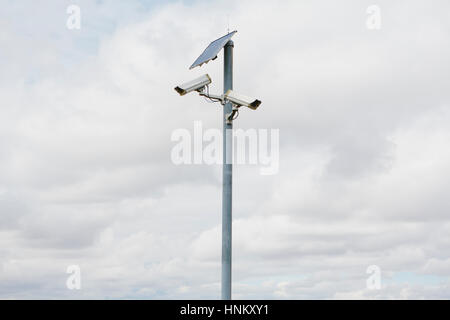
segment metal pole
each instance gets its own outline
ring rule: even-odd
[[[232,113],[232,104],[228,102],[224,105],[223,112],[223,184],[222,207],[222,294],[222,300],[231,300],[231,277],[232,255],[232,122],[227,122],[227,114]],[[231,40],[224,46],[224,93],[233,87],[233,50],[234,44]]]

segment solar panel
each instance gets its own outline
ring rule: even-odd
[[[218,54],[220,51],[237,31],[234,31],[210,43],[209,45],[203,52],[195,61],[190,68],[191,70],[195,67],[200,66],[205,63],[207,63],[211,60],[212,60],[216,59]]]

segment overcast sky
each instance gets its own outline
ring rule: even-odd
[[[243,299],[450,298],[450,4],[447,0],[243,1],[99,1],[22,1],[0,0],[0,298],[59,298],[218,299],[220,295],[221,213],[221,165],[175,165],[171,160],[171,133],[181,128],[193,131],[195,121],[202,121],[203,128],[222,128],[221,105],[209,104],[194,94],[178,97],[173,86],[208,72],[214,80],[210,90],[220,93],[222,86],[223,55],[201,68],[187,70],[208,43],[235,28],[234,86],[237,91],[260,98],[264,102],[257,111],[243,110],[234,125],[239,129],[280,129],[279,173],[267,176],[260,174],[259,165],[235,165],[233,184],[233,297]],[[67,266],[80,265],[82,289],[70,291],[66,286]],[[67,7],[75,3],[81,10],[81,29],[67,29]],[[373,264],[381,269],[381,289],[368,289],[366,269]],[[368,7],[376,4],[381,11],[380,29],[368,29]]]

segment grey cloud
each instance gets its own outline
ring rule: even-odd
[[[235,89],[260,97],[264,104],[256,111],[242,110],[236,128],[280,128],[280,172],[274,176],[260,176],[257,167],[236,165],[234,180],[234,293],[236,298],[357,298],[448,298],[449,221],[447,196],[449,167],[448,138],[449,72],[448,3],[444,1],[378,1],[382,11],[382,30],[370,31],[365,28],[366,8],[373,3],[349,0],[344,2],[257,1],[170,3],[145,11],[138,2],[79,2],[87,20],[80,33],[75,35],[64,28],[65,6],[51,2],[26,7],[13,4],[0,14],[4,28],[0,28],[1,59],[0,92],[0,294],[1,298],[218,298],[220,275],[220,166],[176,166],[170,162],[171,132],[181,127],[192,131],[194,121],[202,119],[204,129],[221,127],[220,107],[204,103],[195,94],[180,98],[172,89],[175,85],[198,74],[208,73],[215,79],[211,89],[219,92],[222,82],[221,58],[193,72],[186,69],[209,41],[225,31],[224,11],[230,14],[232,27],[239,29],[235,41]],[[83,291],[73,292],[65,289],[66,266],[79,263],[83,276]],[[384,288],[376,292],[365,289],[367,266],[377,264],[382,269]],[[43,24],[17,24],[4,17],[12,12],[23,20],[38,19]],[[436,276],[438,281],[426,283],[421,276]],[[397,276],[405,272],[414,274],[404,281]],[[99,16],[107,18],[97,22],[89,19]]]

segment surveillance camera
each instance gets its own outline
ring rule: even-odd
[[[206,74],[196,79],[189,82],[183,84],[179,86],[175,87],[175,90],[182,96],[193,91],[202,91],[203,88],[211,83],[212,81],[209,75],[207,74]]]
[[[243,106],[248,107],[251,109],[256,110],[259,106],[261,103],[261,101],[257,99],[250,98],[240,94],[238,94],[231,90],[228,90],[223,97],[234,104],[238,106]]]

